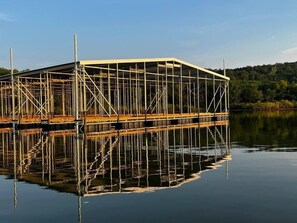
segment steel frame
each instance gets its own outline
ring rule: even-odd
[[[152,59],[85,61],[77,61],[73,63],[16,74],[12,72],[10,76],[4,76],[0,78],[0,113],[1,123],[13,122],[18,124],[35,123],[43,123],[54,124],[75,122],[83,125],[148,121],[179,119],[188,119],[199,118],[207,121],[213,117],[225,119],[229,113],[229,78],[174,58],[161,58],[159,59]],[[13,70],[13,64],[10,69]]]

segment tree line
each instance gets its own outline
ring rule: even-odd
[[[262,109],[269,108],[273,109],[295,107],[297,106],[297,62],[292,62],[290,63],[279,63],[271,65],[248,66],[234,69],[227,69],[227,74],[230,78],[230,104],[231,108],[257,108]],[[223,73],[223,70],[215,70],[219,73]]]
[[[10,69],[5,69],[7,68],[0,67],[0,76],[3,75],[10,74]],[[14,73],[19,73],[19,70],[15,69],[14,68]]]

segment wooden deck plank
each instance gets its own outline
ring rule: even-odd
[[[86,123],[92,123],[117,122],[118,120],[121,122],[145,121],[145,120],[149,121],[158,120],[178,119],[195,118],[201,117],[202,118],[207,118],[216,116],[220,117],[221,116],[226,116],[229,114],[225,112],[220,112],[222,113],[200,113],[198,117],[198,113],[194,113],[172,114],[148,114],[146,117],[145,114],[135,115],[119,115],[119,119],[117,116],[113,115],[109,117],[107,116],[100,115],[94,116],[96,115],[90,115],[86,117]],[[71,123],[75,122],[73,116],[55,116],[46,121],[52,124],[59,124]],[[22,117],[17,122],[21,124],[41,123],[43,120],[42,121],[40,117]],[[9,123],[13,122],[11,118],[0,118],[0,123],[2,124]]]

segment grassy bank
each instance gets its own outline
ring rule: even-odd
[[[233,110],[286,110],[297,109],[297,101],[281,100],[280,101],[268,102],[247,103],[235,103],[230,105],[230,109]]]

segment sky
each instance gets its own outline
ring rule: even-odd
[[[297,0],[291,0],[131,0],[0,0],[0,67],[9,67],[9,49],[13,47],[14,61],[14,67],[18,69],[32,69],[65,63],[73,61],[73,36],[75,32],[78,36],[78,56],[79,60],[98,59],[143,58],[174,57],[207,68],[222,68],[224,58],[228,68],[244,67],[250,65],[258,65],[297,61]]]

